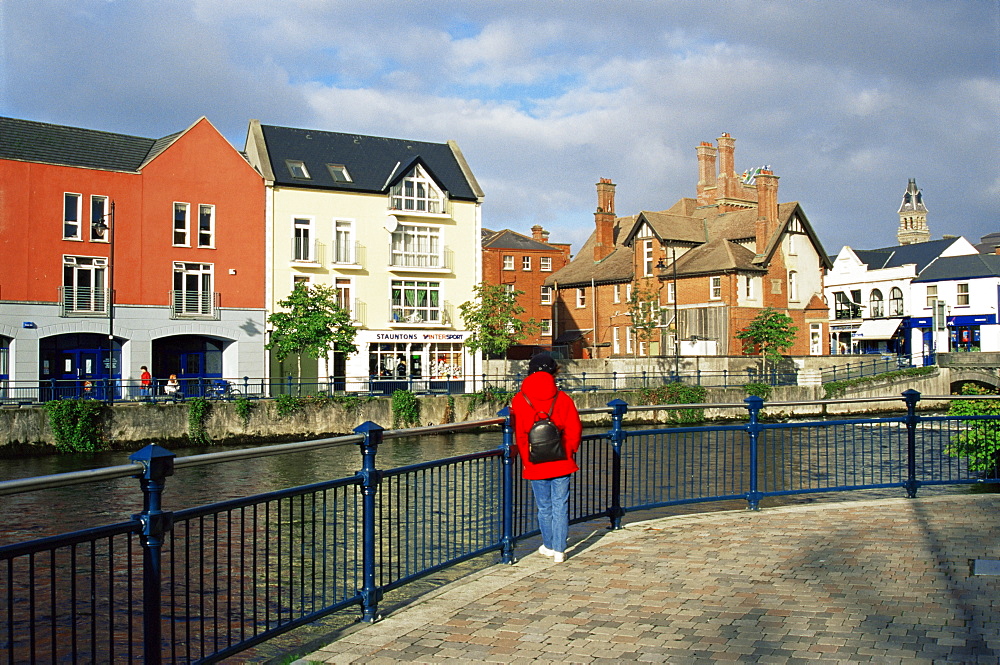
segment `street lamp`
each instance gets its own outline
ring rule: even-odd
[[[108,361],[108,381],[105,387],[106,393],[105,397],[108,402],[113,402],[115,389],[114,380],[115,359],[114,350],[114,235],[115,201],[110,201],[109,212],[93,219],[92,224],[92,230],[97,237],[104,238],[106,233],[109,245],[108,278],[108,347],[109,354]]]

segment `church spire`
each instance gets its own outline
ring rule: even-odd
[[[915,179],[910,178],[899,209],[899,226],[897,232],[898,243],[902,245],[926,242],[930,240],[930,234],[927,224],[927,209],[923,202],[921,190],[916,186]]]

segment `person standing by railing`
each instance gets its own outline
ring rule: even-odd
[[[523,478],[531,481],[543,542],[538,551],[558,563],[564,562],[568,530],[568,500],[571,475],[580,469],[573,458],[581,441],[582,427],[576,405],[570,396],[558,389],[555,382],[558,365],[549,353],[538,353],[529,360],[528,374],[522,383],[521,390],[512,398],[511,407],[516,449],[521,460]],[[547,415],[562,432],[565,459],[535,464],[528,458],[528,433],[534,423]]]

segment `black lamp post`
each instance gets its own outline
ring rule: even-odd
[[[92,220],[92,229],[97,237],[104,238],[106,233],[109,246],[108,275],[108,349],[109,353],[108,364],[108,371],[109,379],[105,388],[105,397],[108,402],[113,402],[115,394],[114,373],[115,368],[114,339],[114,236],[115,202],[111,201],[108,213]]]

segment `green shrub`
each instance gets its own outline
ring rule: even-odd
[[[748,396],[756,396],[761,398],[766,401],[770,399],[774,388],[770,385],[765,383],[749,383],[744,385],[744,390]]]
[[[407,390],[395,390],[391,397],[391,405],[393,417],[393,428],[396,429],[402,426],[418,426],[420,421],[419,414],[419,401],[413,393]]]
[[[495,386],[491,386],[487,385],[480,391],[468,395],[467,408],[465,419],[468,420],[472,415],[475,410],[481,406],[488,406],[493,413],[495,413],[510,403],[514,393]]]
[[[656,387],[639,389],[638,394],[640,404],[645,405],[674,404],[691,404],[704,403],[707,392],[706,388],[702,386],[696,386],[680,383],[671,383]],[[667,411],[668,421],[684,424],[704,422],[704,409],[682,409]]]
[[[195,397],[187,400],[188,410],[189,429],[188,436],[190,441],[196,445],[207,445],[211,444],[211,440],[208,434],[205,425],[211,408],[211,404],[205,397]]]
[[[304,408],[307,398],[302,398],[288,394],[279,394],[275,399],[274,403],[277,414],[279,418],[290,417]]]
[[[828,382],[823,384],[826,399],[831,399],[843,396],[848,388],[860,386],[874,381],[885,380],[892,380],[897,378],[923,376],[934,372],[938,368],[934,367],[920,367],[891,371],[876,375],[845,380]]]
[[[100,426],[104,410],[103,404],[97,401],[69,399],[48,401],[44,405],[55,440],[57,449],[62,452],[96,452],[104,449],[106,441]]]
[[[965,458],[971,471],[978,472],[992,472],[990,477],[995,477],[1000,467],[1000,420],[983,420],[965,422],[966,430],[951,437],[950,445],[944,450],[948,455]],[[951,403],[948,415],[965,416],[1000,416],[1000,400],[956,400]],[[979,387],[974,384],[965,384],[961,391],[961,395],[991,395],[996,393],[987,389]]]
[[[244,430],[248,426],[253,411],[257,406],[256,402],[246,397],[242,396],[236,399],[234,403],[234,407],[236,414],[240,417]]]

